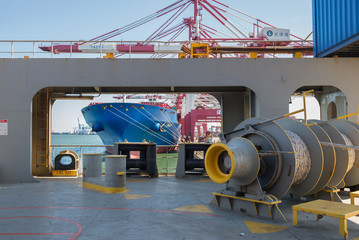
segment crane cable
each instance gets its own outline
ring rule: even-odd
[[[104,34],[94,38],[88,41],[104,41],[119,35],[123,33],[133,29],[144,24],[164,15],[175,10],[176,9],[182,6],[182,5],[177,6],[177,5],[186,0],[180,0],[158,11],[140,19],[134,22]],[[82,43],[83,44],[86,42]]]

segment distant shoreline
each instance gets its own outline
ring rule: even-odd
[[[73,133],[67,132],[53,132],[50,134],[55,135],[96,135],[96,134],[95,132],[86,134]]]

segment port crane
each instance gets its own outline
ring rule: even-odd
[[[124,54],[151,54],[151,57],[163,57],[169,54],[175,55],[180,54],[179,57],[247,57],[253,52],[262,54],[262,58],[269,54],[292,53],[299,52],[311,55],[313,47],[311,42],[295,35],[291,34],[289,29],[278,28],[266,22],[227,5],[218,0],[178,0],[173,3],[157,11],[134,22],[101,35],[87,41],[83,41],[71,44],[54,44],[50,46],[39,46],[41,50],[56,53],[99,53],[108,54],[108,57],[118,57]],[[151,22],[157,19],[167,17],[163,24],[142,42],[128,43],[121,41],[109,41],[127,32]],[[223,31],[206,22],[204,15],[223,27]],[[243,29],[235,24],[233,19],[247,25],[247,29],[251,29],[250,33],[246,33]],[[193,8],[192,16],[183,18],[183,14],[192,6]],[[179,41],[178,38],[187,35],[186,39]],[[207,54],[201,54],[204,50]]]

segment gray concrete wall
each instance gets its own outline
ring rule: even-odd
[[[32,98],[37,91],[45,87],[58,86],[100,86],[133,87],[159,87],[163,86],[186,87],[205,87],[212,86],[217,88],[242,86],[247,87],[254,91],[260,102],[261,116],[274,117],[288,112],[288,102],[291,95],[298,87],[316,85],[332,85],[342,90],[348,101],[349,112],[356,112],[359,101],[358,87],[359,65],[359,59],[158,59],[128,59],[124,60],[104,59],[0,59],[0,119],[9,119],[9,136],[0,136],[0,182],[32,181],[31,170],[31,122],[30,106]],[[230,105],[234,102],[223,102]]]

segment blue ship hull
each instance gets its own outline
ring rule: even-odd
[[[165,108],[156,106],[132,103],[105,103],[101,104],[97,104],[85,107],[81,110],[86,122],[99,136],[105,145],[112,145],[116,142],[123,142],[127,140],[129,142],[141,142],[145,139],[147,141],[151,141],[159,145],[177,145],[179,138],[181,125],[177,123],[177,116],[175,111]]]

